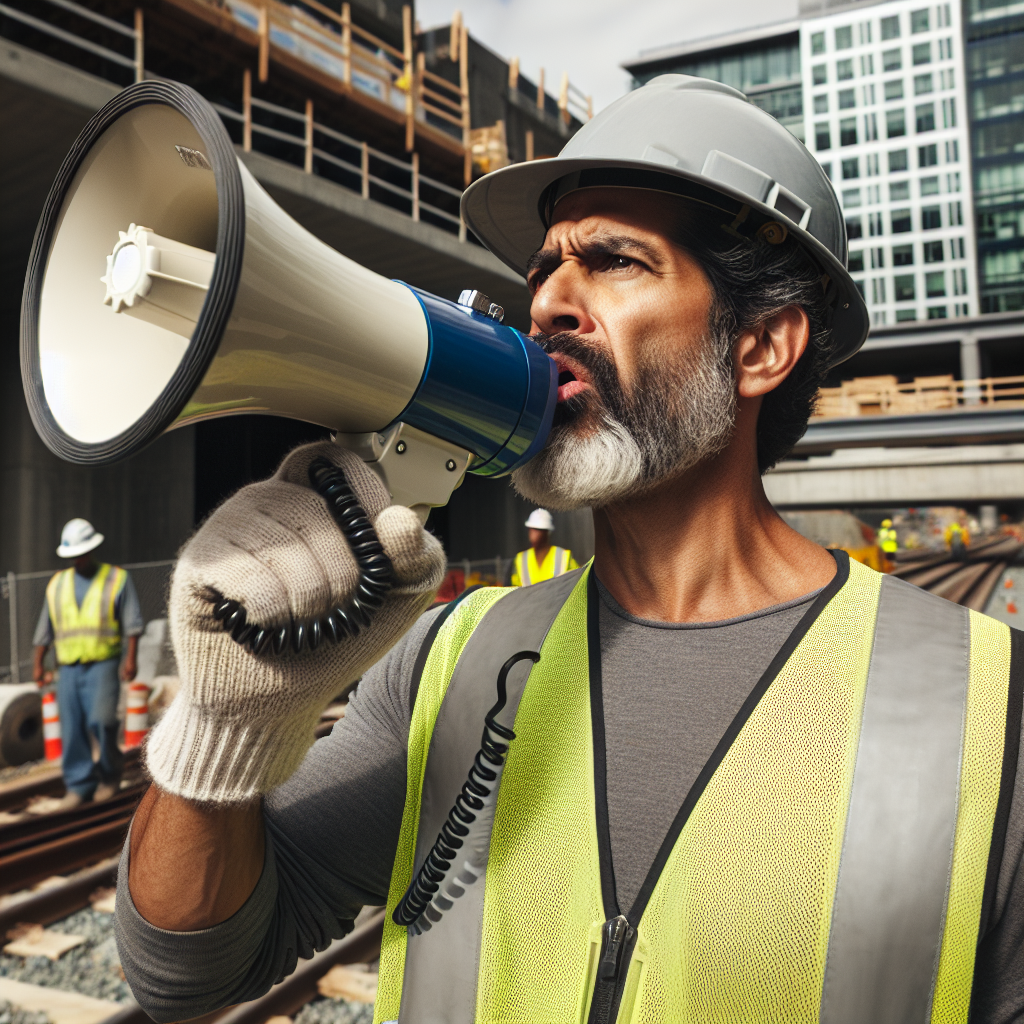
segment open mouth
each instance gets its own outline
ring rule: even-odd
[[[588,384],[578,378],[575,372],[566,365],[564,361],[556,357],[556,361],[559,365],[558,386],[558,402],[564,402],[586,390]]]

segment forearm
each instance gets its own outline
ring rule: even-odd
[[[48,645],[37,645],[34,650],[33,673],[33,680],[37,682],[41,682],[44,674],[44,660],[48,649]]]
[[[234,915],[250,896],[260,878],[264,860],[264,822],[260,800],[242,806],[201,804],[164,792],[154,784],[145,795],[134,819],[131,834],[129,888],[136,910],[152,925],[170,931],[193,931],[211,927]]]

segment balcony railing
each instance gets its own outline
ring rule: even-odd
[[[838,388],[820,388],[813,419],[846,418],[885,415],[909,415],[917,413],[971,411],[987,408],[995,409],[1024,407],[1024,376],[1001,377],[972,380],[955,380],[952,375],[918,377],[912,382],[900,384],[894,376],[859,378],[843,382]]]

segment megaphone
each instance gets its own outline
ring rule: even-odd
[[[321,242],[283,212],[239,160],[218,114],[198,93],[179,83],[152,80],[128,87],[96,113],[77,139],[48,195],[35,235],[23,295],[21,349],[24,390],[35,427],[53,453],[77,464],[106,464],[134,454],[168,429],[219,416],[261,412],[324,425],[379,472],[396,501],[421,511],[446,502],[466,471],[487,476],[505,475],[540,451],[550,428],[557,397],[557,372],[551,359],[528,337],[501,323],[502,310],[476,292],[464,292],[458,304],[372,272]]]

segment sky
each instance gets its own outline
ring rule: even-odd
[[[521,72],[535,82],[539,67],[545,67],[547,91],[556,95],[562,72],[568,70],[572,84],[593,97],[595,113],[629,90],[629,75],[618,66],[641,51],[784,20],[796,16],[797,0],[591,0],[416,0],[416,17],[424,29],[450,23],[454,8],[461,8],[469,33],[506,59],[519,55]]]

